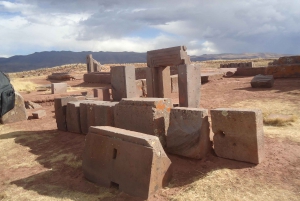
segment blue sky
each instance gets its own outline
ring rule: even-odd
[[[181,1],[177,0],[154,0],[150,1],[132,0],[26,0],[0,1],[0,57],[6,57],[16,55],[24,55],[42,51],[62,50],[75,51],[127,51],[144,52],[155,49],[183,45],[187,45],[189,55],[228,53],[263,52],[294,54],[300,54],[300,48],[298,44],[300,40],[300,1],[296,0],[194,0]]]

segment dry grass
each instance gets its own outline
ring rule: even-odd
[[[289,101],[277,100],[259,100],[255,101],[245,101],[234,104],[232,107],[239,108],[258,108],[262,110],[264,119],[264,131],[266,135],[270,137],[283,138],[287,138],[293,141],[300,142],[300,134],[299,130],[300,126],[300,109],[298,105]],[[281,118],[276,118],[278,115]],[[275,113],[276,115],[270,115]],[[273,116],[274,118],[269,118]]]
[[[247,200],[251,201],[258,200],[256,201],[265,200],[265,201],[272,200],[300,200],[297,194],[291,191],[285,190],[280,188],[275,185],[266,183],[258,178],[253,178],[241,177],[232,170],[226,169],[220,169],[209,172],[203,179],[195,178],[194,182],[186,186],[177,192],[177,194],[172,197],[171,200],[175,201],[212,200]]]
[[[37,85],[30,81],[24,81],[20,78],[15,78],[11,80],[11,83],[16,91],[25,92],[29,93],[33,91],[35,91]]]

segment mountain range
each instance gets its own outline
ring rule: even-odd
[[[128,52],[94,52],[86,51],[82,52],[62,51],[46,51],[44,52],[37,52],[29,55],[19,56],[21,55],[14,56],[7,58],[0,57],[0,71],[7,72],[17,72],[30,70],[34,70],[40,68],[45,68],[63,65],[67,64],[82,63],[86,63],[86,57],[88,54],[92,54],[94,59],[95,59],[102,64],[123,63],[146,63],[146,53]],[[277,58],[283,56],[287,56],[282,54],[264,53],[245,53],[241,54],[206,54],[199,56],[191,56],[191,60],[194,61],[219,60],[240,59],[269,58]]]

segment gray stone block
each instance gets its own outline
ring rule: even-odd
[[[252,88],[269,88],[273,87],[274,83],[274,79],[273,75],[262,75],[261,74],[254,76],[255,77],[251,80],[251,84]]]
[[[63,93],[67,93],[67,83],[52,83],[51,86],[51,93],[54,94]]]
[[[213,141],[215,153],[220,157],[257,164],[263,160],[264,156],[264,144],[263,123],[263,119],[261,110],[257,109],[242,109],[222,108],[211,110],[212,129],[214,133]]]
[[[67,129],[69,132],[80,133],[81,133],[80,114],[80,103],[83,101],[71,101],[67,103],[66,119],[67,125]]]
[[[115,106],[119,103],[117,102],[106,102],[102,104],[97,104],[92,107],[94,107],[95,121],[95,126],[114,126],[114,114]]]
[[[211,145],[209,135],[210,132],[208,118],[208,111],[205,109],[176,107],[171,109],[170,118],[170,124],[168,129],[167,138],[167,152],[174,154],[191,158],[200,159],[204,158],[211,149]]]

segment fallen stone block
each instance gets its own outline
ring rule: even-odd
[[[23,97],[17,92],[15,92],[15,104],[14,108],[5,114],[0,118],[0,122],[3,124],[11,123],[16,122],[22,121],[27,119],[28,118],[25,106]]]
[[[146,134],[126,130],[112,127],[90,127],[90,133],[86,136],[85,147],[83,153],[83,159],[82,166],[85,178],[94,183],[107,187],[113,186],[130,195],[146,199],[163,187],[167,185],[171,177],[171,162],[165,153],[160,143],[159,139],[155,136],[145,135]]]
[[[38,104],[31,101],[26,101],[24,102],[25,104],[25,108],[28,109],[37,109],[42,108],[42,106]]]
[[[109,88],[107,87],[100,87],[102,88],[93,89],[94,97],[95,97],[100,100],[105,101],[110,101],[110,97]]]
[[[67,131],[66,112],[67,108],[67,103],[71,101],[77,101],[77,98],[75,97],[62,97],[60,98],[55,98],[54,100],[55,114],[56,122],[58,130],[65,131]]]
[[[167,145],[166,144],[166,134],[168,129],[169,123],[169,119],[170,111],[173,106],[172,105],[171,99],[163,98],[127,98],[121,100],[115,107],[115,115],[114,115],[116,127],[152,135],[158,136],[163,146]]]
[[[46,111],[44,110],[39,110],[32,113],[34,119],[40,119],[46,116]]]
[[[126,65],[128,66],[117,66],[111,67],[111,79],[112,93],[112,97],[114,101],[119,101],[123,98],[131,98],[136,97],[136,92],[135,73],[135,67],[130,65]]]
[[[95,72],[91,73],[88,73],[83,75],[84,82],[91,83],[96,83],[107,84],[111,84],[111,76],[110,72]]]
[[[95,125],[93,126],[114,126],[114,112],[115,106],[119,103],[117,102],[105,102],[105,103],[92,106],[94,107],[95,120],[94,123]]]
[[[170,124],[168,129],[167,138],[167,152],[178,155],[196,159],[200,159],[204,158],[211,149],[211,145],[209,135],[210,132],[208,118],[208,109],[188,108],[177,107],[171,109],[170,118]]]
[[[51,86],[51,93],[54,94],[63,93],[67,93],[67,83],[52,83]]]
[[[257,164],[263,160],[264,156],[264,144],[263,123],[263,119],[261,110],[257,109],[242,109],[222,108],[211,110],[212,131],[214,132],[213,140],[215,153],[220,157],[241,161]]]
[[[52,75],[50,75],[49,74],[48,79],[53,80],[72,80],[76,78],[68,73],[52,73]]]
[[[251,81],[251,87],[254,88],[269,88],[273,87],[274,83],[274,79],[273,75],[256,75]]]

